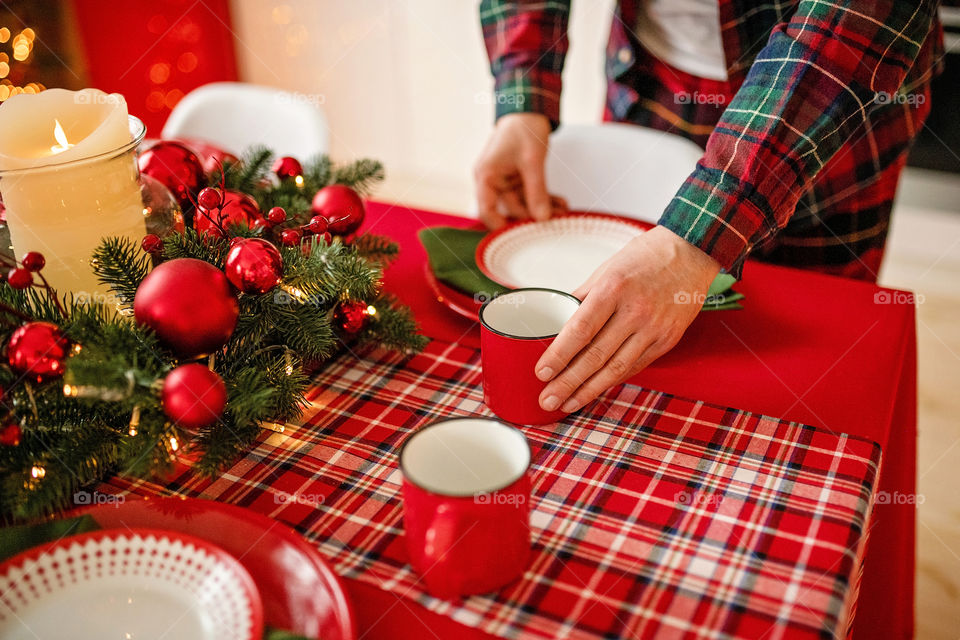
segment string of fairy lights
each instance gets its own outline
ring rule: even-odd
[[[36,82],[30,82],[22,86],[14,84],[9,77],[16,63],[27,63],[33,51],[36,34],[32,28],[28,27],[15,34],[7,27],[0,27],[0,71],[0,101],[21,93],[37,93],[46,88],[43,84]]]

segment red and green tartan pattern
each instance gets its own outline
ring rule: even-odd
[[[725,270],[739,277],[746,257],[751,253],[767,260],[875,281],[886,237],[892,200],[858,202],[860,189],[892,195],[911,142],[925,120],[930,106],[929,82],[942,65],[943,45],[936,0],[875,0],[871,1],[777,0],[761,3],[744,0],[719,0],[720,27],[729,81],[697,79],[650,56],[635,32],[641,0],[617,0],[606,50],[607,97],[605,119],[643,125],[688,137],[706,148],[705,154],[659,219],[660,223],[712,256]],[[497,117],[516,111],[544,113],[556,126],[560,119],[561,71],[569,44],[566,36],[571,0],[481,0],[480,15],[485,43],[495,81]]]
[[[250,453],[214,481],[185,472],[162,485],[114,480],[114,487],[140,494],[174,494],[203,497],[245,506],[287,523],[315,543],[339,574],[388,590],[457,621],[501,637],[582,638],[649,637],[825,637],[845,635],[851,621],[881,453],[874,443],[756,414],[688,400],[630,385],[618,387],[597,403],[553,426],[523,428],[533,449],[532,560],[523,578],[496,593],[447,603],[428,596],[409,566],[404,545],[397,448],[412,431],[438,418],[457,415],[490,415],[483,404],[478,351],[434,340],[423,354],[407,356],[376,349],[344,354],[318,374],[303,421],[262,439]]]

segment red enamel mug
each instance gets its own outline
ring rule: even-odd
[[[531,450],[524,434],[515,427],[488,418],[451,418],[432,423],[409,436],[400,449],[399,462],[403,477],[402,488],[405,540],[411,564],[431,594],[444,599],[493,591],[522,575],[529,560],[530,546],[529,514]]]
[[[559,410],[545,411],[539,406],[539,397],[546,385],[535,376],[536,364],[566,322],[577,310],[581,302],[572,295],[556,290],[541,288],[524,288],[505,293],[486,302],[480,309],[482,378],[485,404],[500,418],[518,424],[538,425],[556,422],[567,414]]]

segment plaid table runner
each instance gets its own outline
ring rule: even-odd
[[[447,603],[427,596],[406,561],[396,449],[409,432],[434,419],[452,415],[490,415],[482,401],[478,351],[435,340],[424,353],[412,357],[376,349],[343,355],[319,373],[303,422],[266,437],[224,475],[210,482],[187,471],[164,486],[113,480],[115,486],[138,493],[172,493],[205,497],[246,506],[290,524],[316,544],[340,574],[388,590],[460,622],[502,637],[584,638],[649,637],[756,638],[844,636],[851,621],[880,458],[880,448],[872,442],[738,410],[719,407],[627,385],[561,423],[543,428],[524,427],[534,452],[532,519],[533,558],[523,578],[500,592]]]

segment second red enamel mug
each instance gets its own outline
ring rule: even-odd
[[[404,443],[398,456],[403,479],[402,487],[405,540],[411,564],[433,596],[447,598],[493,591],[514,580],[524,573],[530,554],[529,520],[531,487],[529,472],[531,452],[527,439],[519,429],[489,418],[451,418],[428,425],[414,432]]]

